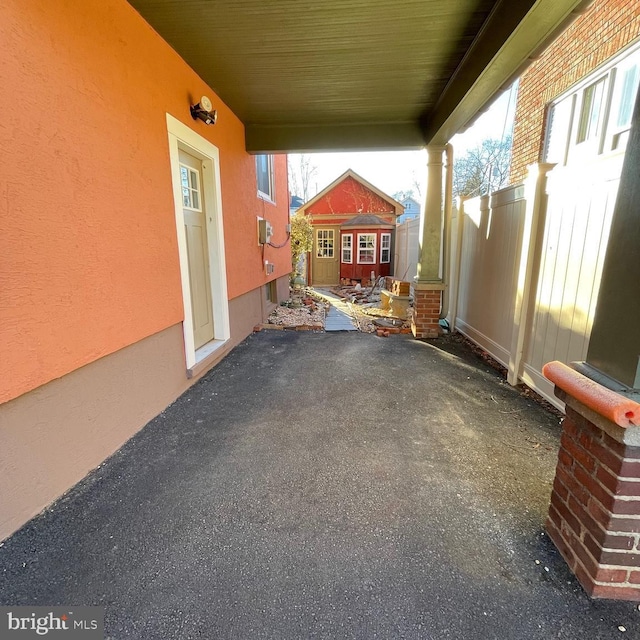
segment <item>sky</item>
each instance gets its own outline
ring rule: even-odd
[[[327,186],[347,170],[351,169],[387,194],[392,195],[398,192],[413,189],[415,195],[424,197],[426,180],[426,150],[413,151],[363,152],[319,153],[311,154],[312,162],[317,168],[317,175],[313,178],[310,198]],[[514,116],[517,87],[501,95],[486,113],[480,116],[474,125],[464,133],[456,135],[451,141],[455,155],[462,155],[466,149],[472,148],[486,138],[499,138],[510,133]],[[289,154],[289,161],[295,168],[297,161],[297,154]]]

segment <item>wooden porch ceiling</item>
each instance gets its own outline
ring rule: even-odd
[[[592,0],[374,0],[128,0],[155,29],[218,94],[245,124],[247,149],[251,152],[281,152],[359,149],[412,149],[431,143],[444,144],[493,100],[524,68],[534,56]]]

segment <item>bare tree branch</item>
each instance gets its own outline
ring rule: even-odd
[[[484,195],[499,189],[508,183],[510,161],[511,157],[511,136],[503,140],[485,139],[476,147],[467,151],[463,156],[454,160],[453,189],[455,195],[475,196]]]

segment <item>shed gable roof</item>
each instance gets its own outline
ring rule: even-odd
[[[357,174],[353,170],[349,169],[302,206],[299,211],[304,214],[335,214],[391,213],[397,216],[403,212],[403,205],[373,185]]]

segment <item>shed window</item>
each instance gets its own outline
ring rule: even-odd
[[[342,263],[352,264],[352,254],[353,234],[342,234],[342,254],[341,259]]]
[[[380,263],[389,263],[390,261],[391,237],[391,233],[381,233],[381,244]]]
[[[368,234],[358,234],[358,257],[357,262],[360,264],[374,264],[376,261],[376,234]]]

